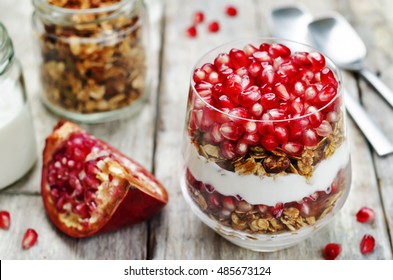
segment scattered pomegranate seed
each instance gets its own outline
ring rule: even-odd
[[[323,251],[323,257],[327,260],[334,260],[337,258],[341,251],[341,245],[336,243],[330,243],[326,245]]]
[[[358,222],[363,223],[370,223],[374,222],[375,218],[375,213],[373,209],[367,207],[363,207],[357,212],[356,217]]]
[[[35,245],[38,239],[38,235],[36,231],[34,229],[28,228],[23,238],[22,245],[23,249],[28,249]]]
[[[195,38],[197,35],[197,31],[196,26],[193,25],[186,29],[186,31],[185,31],[187,36],[191,38]]]
[[[10,215],[8,211],[0,211],[0,228],[6,230],[8,230],[10,226]]]
[[[231,17],[235,17],[237,14],[238,13],[237,8],[231,5],[230,5],[226,7],[226,11],[225,9],[227,15]]]
[[[219,23],[217,22],[219,21],[213,21],[209,23],[208,26],[208,31],[212,33],[215,33],[219,31],[220,27]]]
[[[193,16],[193,23],[196,24],[202,23],[204,21],[205,17],[204,13],[201,11],[196,11]]]
[[[365,254],[369,254],[369,253],[373,252],[373,251],[375,247],[375,240],[373,236],[371,235],[366,235],[368,234],[364,235],[361,241],[360,246],[360,250],[363,255]]]

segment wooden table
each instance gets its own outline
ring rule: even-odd
[[[180,150],[190,72],[197,59],[210,49],[220,44],[237,38],[269,35],[265,19],[265,12],[274,7],[287,4],[291,1],[245,0],[201,0],[197,1],[171,0],[164,1],[148,0],[150,14],[154,67],[154,79],[150,100],[139,115],[132,119],[97,125],[82,125],[91,133],[107,141],[135,159],[153,172],[168,189],[170,201],[166,208],[152,220],[108,234],[82,240],[70,238],[59,232],[46,217],[40,194],[40,180],[41,158],[30,173],[16,184],[0,192],[0,209],[7,209],[12,214],[12,225],[9,231],[0,230],[0,259],[321,259],[321,251],[326,243],[337,242],[342,244],[341,259],[392,259],[393,219],[393,155],[381,158],[375,154],[351,120],[349,126],[352,157],[353,182],[350,195],[344,207],[331,224],[311,238],[294,247],[274,253],[258,253],[239,248],[226,241],[203,224],[191,212],[182,196],[179,184],[179,172]],[[393,2],[389,0],[372,1],[360,0],[333,0],[325,1],[301,0],[314,15],[336,9],[347,17],[364,40],[369,51],[366,63],[393,90]],[[4,23],[13,39],[17,56],[22,63],[33,114],[39,153],[43,150],[45,136],[49,134],[58,119],[45,110],[39,100],[38,77],[35,65],[35,53],[30,21],[32,11],[31,0],[1,0],[0,5],[0,21]],[[393,141],[393,111],[370,87],[357,77],[344,73],[344,82],[354,96],[358,97],[373,119]],[[207,20],[219,19],[222,29],[216,34],[206,33],[206,24],[200,26],[198,38],[191,39],[184,36],[184,29],[191,24],[191,14],[198,9],[205,10]],[[355,220],[356,211],[365,204],[376,211],[377,219],[373,225],[362,225]],[[20,245],[23,233],[29,227],[35,228],[39,234],[39,243],[25,252]],[[367,233],[374,235],[378,244],[373,254],[362,256],[359,251],[360,238]],[[239,16],[231,19],[225,16],[223,10],[227,2],[239,6]]]

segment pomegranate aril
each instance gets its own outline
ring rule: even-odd
[[[249,212],[253,210],[253,205],[252,205],[247,202],[243,200],[239,201],[239,202],[237,206],[237,210],[241,212],[245,212],[245,213]]]
[[[270,109],[265,113],[269,115],[269,120],[282,120],[286,117],[285,110],[283,109]]]
[[[363,223],[373,223],[375,219],[375,213],[373,209],[367,207],[363,207],[357,212],[356,217],[358,222]]]
[[[271,65],[269,65],[263,69],[260,76],[260,81],[263,85],[266,84],[271,85],[275,84],[278,80],[279,78],[278,76]]]
[[[197,30],[196,26],[192,26],[188,27],[185,31],[185,33],[188,37],[192,38],[195,38],[197,35]]]
[[[312,147],[318,144],[318,137],[315,131],[311,129],[308,129],[303,132],[303,143],[305,146]]]
[[[243,156],[247,154],[248,152],[248,148],[249,148],[247,143],[245,141],[239,140],[235,148],[235,151],[238,155]]]
[[[263,135],[261,141],[262,146],[267,150],[271,151],[275,150],[278,146],[278,142],[276,138],[272,135]]]
[[[231,17],[235,17],[237,14],[238,13],[237,8],[231,5],[230,5],[226,7],[225,11],[227,15]]]
[[[338,113],[334,111],[329,112],[326,116],[326,120],[329,122],[334,123],[338,121]]]
[[[222,90],[223,92],[223,87],[222,83],[217,83],[213,85],[212,90],[213,95],[214,93],[213,97],[221,96]]]
[[[217,208],[221,208],[221,201],[218,193],[214,192],[215,193],[211,193],[208,197],[208,203],[210,207]]]
[[[8,211],[0,211],[0,228],[6,230],[8,230],[10,227],[10,221],[11,223],[10,215]]]
[[[198,24],[203,22],[205,18],[205,16],[203,12],[201,11],[196,11],[193,16],[193,20],[194,24]]]
[[[273,88],[274,92],[278,98],[284,101],[288,101],[291,98],[285,85],[280,83],[277,83]]]
[[[269,50],[269,54],[274,58],[280,57],[285,58],[290,56],[291,52],[291,51],[289,48],[282,44],[273,43],[272,45],[271,43]]]
[[[234,122],[238,124],[242,124],[249,119],[249,114],[247,109],[240,107],[236,107],[238,108],[233,108],[233,109],[229,111],[230,116],[229,118]]]
[[[244,132],[244,128],[241,126],[237,125],[232,122],[228,122],[230,123],[225,123],[220,126],[220,132],[224,138],[234,141],[238,140],[243,134]]]
[[[259,90],[260,89],[252,90],[248,89],[248,90],[241,92],[239,102],[240,100],[240,104],[245,107],[250,107],[255,104],[255,103],[261,99],[261,94]]]
[[[223,65],[226,65],[224,66],[229,67],[229,65],[230,59],[228,54],[224,53],[220,53],[215,59],[214,61],[214,65],[218,68],[216,69],[222,69]]]
[[[248,75],[248,71],[246,67],[240,67],[242,68],[238,68],[235,72],[236,74],[241,76]]]
[[[220,131],[220,124],[217,124],[217,123],[213,125],[210,130],[210,135],[213,142],[218,143],[222,142],[224,139]]]
[[[322,70],[325,66],[325,59],[323,55],[321,53],[317,52],[310,52],[308,55],[308,59],[310,60],[311,64],[311,69],[316,72]]]
[[[360,246],[360,250],[363,255],[366,254],[372,253],[374,251],[375,245],[375,240],[373,236],[371,235],[366,235],[368,234],[364,235],[361,241]]]
[[[258,62],[252,62],[248,67],[247,69],[250,76],[255,78],[259,76],[261,74],[262,68],[261,64]]]
[[[205,80],[207,77],[207,75],[205,71],[199,68],[198,68],[194,70],[193,77],[193,81],[196,83],[198,83]]]
[[[323,257],[327,260],[334,260],[337,258],[341,251],[341,245],[336,243],[330,243],[326,245],[323,251]]]
[[[296,155],[300,154],[303,150],[304,147],[303,144],[296,142],[288,142],[283,145],[282,144],[282,149],[288,153],[292,155]]]
[[[244,53],[248,56],[252,56],[254,52],[259,51],[257,50],[259,49],[254,46],[250,44],[247,44],[243,49]]]
[[[304,94],[304,99],[307,101],[311,101],[315,99],[318,94],[318,91],[315,85],[311,85],[307,87]]]
[[[243,50],[235,49],[231,49],[229,53],[230,61],[231,61],[231,65],[236,69],[243,67],[247,67],[251,62]]]
[[[231,109],[235,107],[235,106],[229,98],[229,97],[225,95],[221,95],[218,99],[218,100],[217,104],[219,108],[227,108]]]
[[[260,103],[257,103],[253,104],[249,110],[250,114],[257,119],[261,117],[263,112],[263,108],[261,104]]]
[[[289,78],[289,79],[293,79],[296,75],[298,70],[292,63],[291,61],[286,61],[288,62],[283,62],[278,68],[278,69],[277,73],[281,76],[283,77],[285,76]]]
[[[306,52],[296,52],[292,55],[291,59],[294,64],[298,67],[303,68],[308,68],[310,65],[311,67],[311,62],[308,58],[308,53]]]
[[[318,135],[322,137],[325,137],[329,135],[332,131],[332,127],[328,121],[324,120],[323,120],[319,127],[318,126],[315,130]]]
[[[257,133],[257,123],[253,121],[247,121],[249,122],[245,122],[243,125],[245,129],[246,133],[251,134]]]
[[[259,140],[259,136],[256,132],[255,134],[245,134],[242,139],[243,142],[250,145],[256,145],[258,144],[260,139]]]
[[[215,71],[217,71],[216,67],[213,64],[209,63],[204,63],[206,64],[202,65],[201,69],[204,71],[205,71],[206,74],[209,74]]]
[[[224,208],[228,210],[233,211],[236,209],[235,200],[233,197],[228,196],[224,196],[222,199],[222,204]]]
[[[213,21],[209,23],[208,26],[208,31],[212,33],[215,33],[219,31],[220,27],[219,23],[217,22],[219,21]]]
[[[252,54],[252,55],[254,59],[258,62],[269,62],[269,64],[272,60],[272,59],[268,52],[266,51],[257,51]]]
[[[22,248],[24,249],[28,249],[35,245],[38,239],[38,235],[36,231],[33,229],[29,228],[25,233],[22,242]]]
[[[315,99],[314,102],[320,106],[323,106],[330,102],[336,95],[336,87],[330,83],[329,83],[322,88]]]
[[[320,81],[325,85],[329,83],[333,84],[333,86],[337,87],[338,85],[338,83],[336,79],[332,70],[326,67],[325,68],[321,70],[320,75]]]
[[[218,73],[214,71],[215,72],[211,72],[208,76],[207,81],[212,84],[216,84],[220,82],[219,74]]]
[[[277,98],[275,94],[271,92],[272,93],[267,93],[262,95],[260,101],[260,103],[265,110],[268,109],[275,108],[278,106],[278,102]]]
[[[323,118],[323,117],[321,113],[317,108],[313,106],[309,106],[306,110],[306,115],[310,114],[308,117],[309,123],[311,127],[315,128],[320,126],[322,122]]]
[[[281,217],[283,212],[283,203],[278,203],[273,207],[272,208],[272,215],[277,219]]]
[[[301,69],[298,74],[297,77],[297,79],[303,82],[307,85],[309,85],[312,81],[314,78],[314,72],[309,69]]]
[[[235,148],[234,144],[228,141],[225,141],[221,142],[221,153],[223,157],[229,160],[232,160],[236,155]]]
[[[292,117],[296,119],[290,121],[289,124],[292,129],[296,131],[299,130],[304,130],[307,128],[308,128],[309,123],[309,119],[306,117],[302,117],[301,115],[297,114],[296,114]]]
[[[294,100],[293,100],[289,108],[291,113],[296,114],[302,114],[304,111],[304,104],[303,100],[299,97],[298,97]]]
[[[285,126],[279,125],[277,125],[274,127],[275,137],[277,139],[278,143],[283,144],[287,142],[288,142],[289,136],[288,130]]]

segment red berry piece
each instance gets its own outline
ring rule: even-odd
[[[38,235],[36,231],[33,229],[29,228],[25,233],[24,238],[23,236],[22,247],[24,249],[28,249],[35,245],[38,239]]]
[[[264,135],[263,137],[262,135],[261,143],[263,147],[267,150],[271,151],[275,150],[278,146],[278,142],[276,138],[272,135]]]
[[[185,32],[187,36],[191,38],[195,38],[197,35],[197,31],[196,26],[193,25],[193,26],[188,27]]]
[[[336,243],[330,243],[326,245],[323,251],[323,257],[327,260],[334,260],[337,258],[341,251],[341,245]]]
[[[237,16],[238,13],[237,8],[231,5],[230,5],[226,7],[225,11],[228,16],[233,17]]]
[[[375,213],[373,209],[367,207],[363,207],[357,212],[356,217],[358,222],[363,223],[373,223],[375,219]]]
[[[208,31],[212,33],[216,33],[220,30],[220,26],[218,22],[219,21],[213,21],[209,23],[208,26]]]
[[[360,250],[363,255],[367,254],[372,253],[375,247],[375,240],[373,236],[371,235],[366,235],[368,234],[364,235],[361,241],[360,246]]]
[[[196,11],[193,16],[193,23],[196,24],[202,23],[204,21],[205,17],[204,13],[201,11]]]
[[[228,122],[230,123],[225,123],[221,125],[220,129],[220,133],[221,133],[223,137],[229,140],[235,141],[239,139],[243,134],[244,132],[244,128],[233,123],[234,122]]]
[[[8,211],[0,211],[0,228],[6,230],[8,230],[10,227],[10,215]]]
[[[311,69],[316,72],[322,70],[325,66],[325,59],[323,55],[321,53],[317,52],[312,52],[308,54],[308,59],[310,60],[311,64]]]

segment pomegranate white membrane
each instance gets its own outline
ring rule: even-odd
[[[33,165],[36,159],[36,145],[32,118],[24,89],[22,74],[19,63],[15,58],[11,41],[3,25],[0,24],[0,189],[7,187],[22,177]]]
[[[24,102],[22,90],[19,84],[9,79],[0,84],[0,168],[1,172],[0,181],[0,188],[3,188],[15,182],[27,172],[32,166],[36,159],[36,145],[34,135],[34,131],[32,123],[32,118],[27,103]]]

